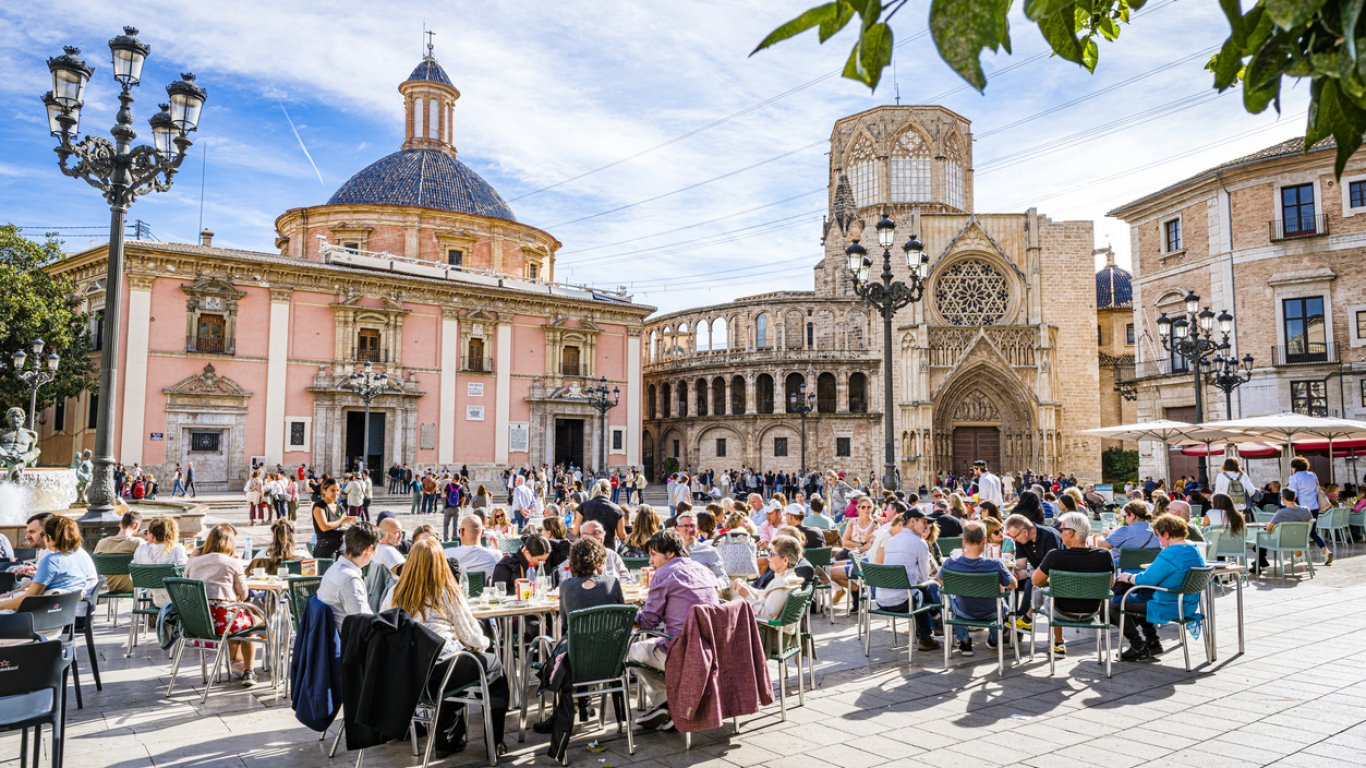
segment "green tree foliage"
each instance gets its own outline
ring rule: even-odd
[[[62,357],[56,378],[40,390],[38,404],[40,410],[61,397],[74,397],[84,390],[94,390],[96,382],[90,360],[87,330],[88,317],[80,311],[71,280],[51,277],[43,268],[61,257],[60,243],[53,240],[41,243],[23,238],[15,225],[0,225],[0,325],[0,360],[5,366],[0,372],[0,404],[28,408],[29,390],[13,373],[10,361],[12,353],[22,349],[29,354],[28,367],[34,363],[30,347],[33,340],[41,338],[46,342],[44,357],[54,351]]]
[[[658,481],[662,481],[680,470],[680,465],[676,457],[666,457],[663,462],[662,467],[662,475]]]
[[[1240,0],[1217,0],[1230,26],[1230,34],[1207,66],[1219,91],[1242,85],[1245,110],[1261,114],[1269,105],[1279,110],[1284,79],[1310,79],[1311,101],[1305,136],[1306,149],[1330,135],[1337,142],[1336,174],[1340,177],[1348,159],[1361,144],[1366,127],[1366,59],[1359,54],[1366,45],[1366,26],[1362,11],[1366,0],[1260,0],[1244,14]],[[774,30],[756,48],[754,53],[816,27],[822,44],[858,18],[858,33],[842,75],[875,89],[892,56],[893,34],[889,21],[909,0],[835,0],[810,9]],[[1012,52],[1008,16],[1013,0],[930,0],[928,26],[941,58],[979,92],[988,84],[979,59],[983,50]],[[1113,41],[1147,0],[1024,0],[1024,14],[1035,26],[1056,55],[1094,72],[1099,58],[1098,40]]]
[[[1139,453],[1134,450],[1126,450],[1116,447],[1107,449],[1102,452],[1102,477],[1105,482],[1120,483],[1128,481],[1138,482]]]

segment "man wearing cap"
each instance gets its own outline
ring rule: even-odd
[[[875,546],[874,563],[885,565],[899,565],[906,568],[909,582],[914,585],[924,584],[930,580],[931,556],[925,537],[929,530],[929,522],[917,508],[911,508],[896,517],[892,522],[890,535]],[[920,602],[924,605],[938,604],[940,599],[937,586],[932,583],[924,587],[915,587],[911,590],[877,589],[875,599],[881,609],[900,612],[913,610],[916,599],[913,593],[920,593]],[[940,650],[942,646],[933,638],[930,611],[914,615],[919,650],[926,651]]]
[[[978,496],[980,500],[994,502],[999,510],[1005,506],[1002,484],[1000,478],[990,472],[987,463],[979,458],[974,464],[974,471],[978,488]]]
[[[802,534],[803,546],[808,549],[813,548],[821,548],[826,546],[823,536],[816,528],[802,524],[806,516],[802,505],[795,503],[789,503],[784,510],[784,515],[786,519],[786,525],[795,528]]]
[[[783,508],[776,500],[763,509],[764,521],[758,525],[758,535],[759,539],[758,546],[762,549],[766,549],[768,544],[775,535],[776,529],[783,524]]]

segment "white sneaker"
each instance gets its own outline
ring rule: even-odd
[[[253,670],[249,669],[243,673],[242,681],[243,687],[254,687],[257,683],[257,679]]]

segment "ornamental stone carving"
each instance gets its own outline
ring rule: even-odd
[[[953,416],[953,420],[957,422],[990,422],[1001,421],[1000,413],[994,402],[980,391],[974,391],[960,403]]]
[[[965,259],[953,265],[936,279],[934,294],[939,315],[948,323],[959,326],[979,326],[995,324],[1003,318],[1008,310],[1010,295],[1006,277],[992,265],[979,259]]]

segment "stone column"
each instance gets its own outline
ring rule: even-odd
[[[155,277],[148,275],[128,275],[127,319],[120,448],[118,458],[119,462],[128,464],[141,463],[145,436],[145,414],[150,324],[151,290]],[[119,344],[119,339],[106,339],[105,343]]]
[[[285,413],[287,372],[290,335],[290,303],[292,287],[270,287],[271,299],[269,321],[267,376],[265,407],[265,440],[264,453],[268,465],[282,463],[285,450]]]
[[[438,422],[437,426],[438,464],[454,464],[455,435],[458,419],[456,410],[459,343],[459,317],[456,308],[443,308],[441,330],[439,339],[440,359]]]
[[[504,320],[497,323],[496,330],[496,351],[497,358],[495,364],[496,376],[495,399],[495,462],[500,466],[508,463],[509,453],[510,393],[512,357],[512,325]]]
[[[757,391],[756,378],[751,372],[744,375],[745,388],[746,392],[745,415],[755,415],[758,413],[757,408]]]

